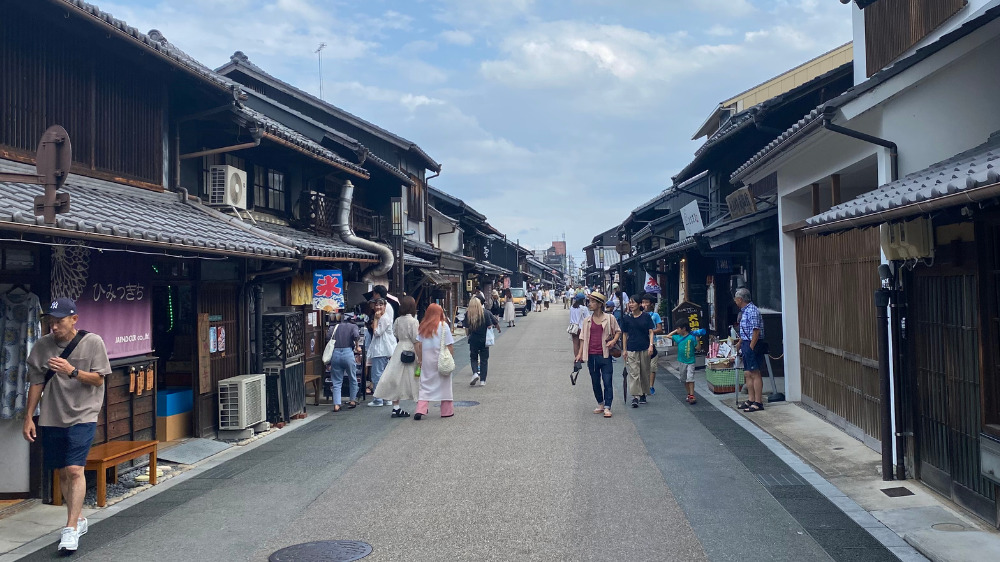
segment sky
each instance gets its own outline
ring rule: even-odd
[[[416,143],[444,167],[432,185],[458,197],[488,217],[491,224],[526,247],[542,249],[565,236],[570,252],[577,257],[594,236],[620,223],[632,209],[656,196],[691,159],[700,142],[690,139],[718,103],[851,40],[851,7],[834,0],[219,0],[89,0],[141,30],[159,29],[168,40],[210,67],[218,68],[238,49],[271,74],[318,96],[321,84],[317,48],[322,42],[322,98]]]

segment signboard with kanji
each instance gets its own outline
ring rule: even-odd
[[[345,305],[343,275],[341,270],[314,270],[313,275],[313,291],[312,306],[314,310],[322,310],[328,312],[342,311]]]
[[[703,314],[702,307],[697,304],[689,302],[683,302],[673,309],[671,316],[673,321],[673,325],[676,326],[682,322],[687,322],[692,331],[704,327]]]

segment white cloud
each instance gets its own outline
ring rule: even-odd
[[[709,36],[724,37],[734,36],[737,32],[733,29],[722,25],[716,24],[709,28],[706,32]]]
[[[466,46],[472,45],[475,41],[475,38],[470,33],[459,30],[447,30],[440,33],[439,36],[442,40],[453,45]]]

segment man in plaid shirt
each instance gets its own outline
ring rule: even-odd
[[[746,412],[755,412],[763,409],[762,392],[761,358],[758,351],[758,344],[764,338],[763,322],[759,310],[751,301],[749,289],[741,288],[736,291],[734,300],[741,310],[741,314],[739,330],[739,352],[743,360],[743,366],[749,398],[740,407]]]

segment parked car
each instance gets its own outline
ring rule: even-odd
[[[522,316],[526,316],[529,310],[528,301],[525,289],[513,287],[510,289],[515,307],[515,312],[521,314]]]

